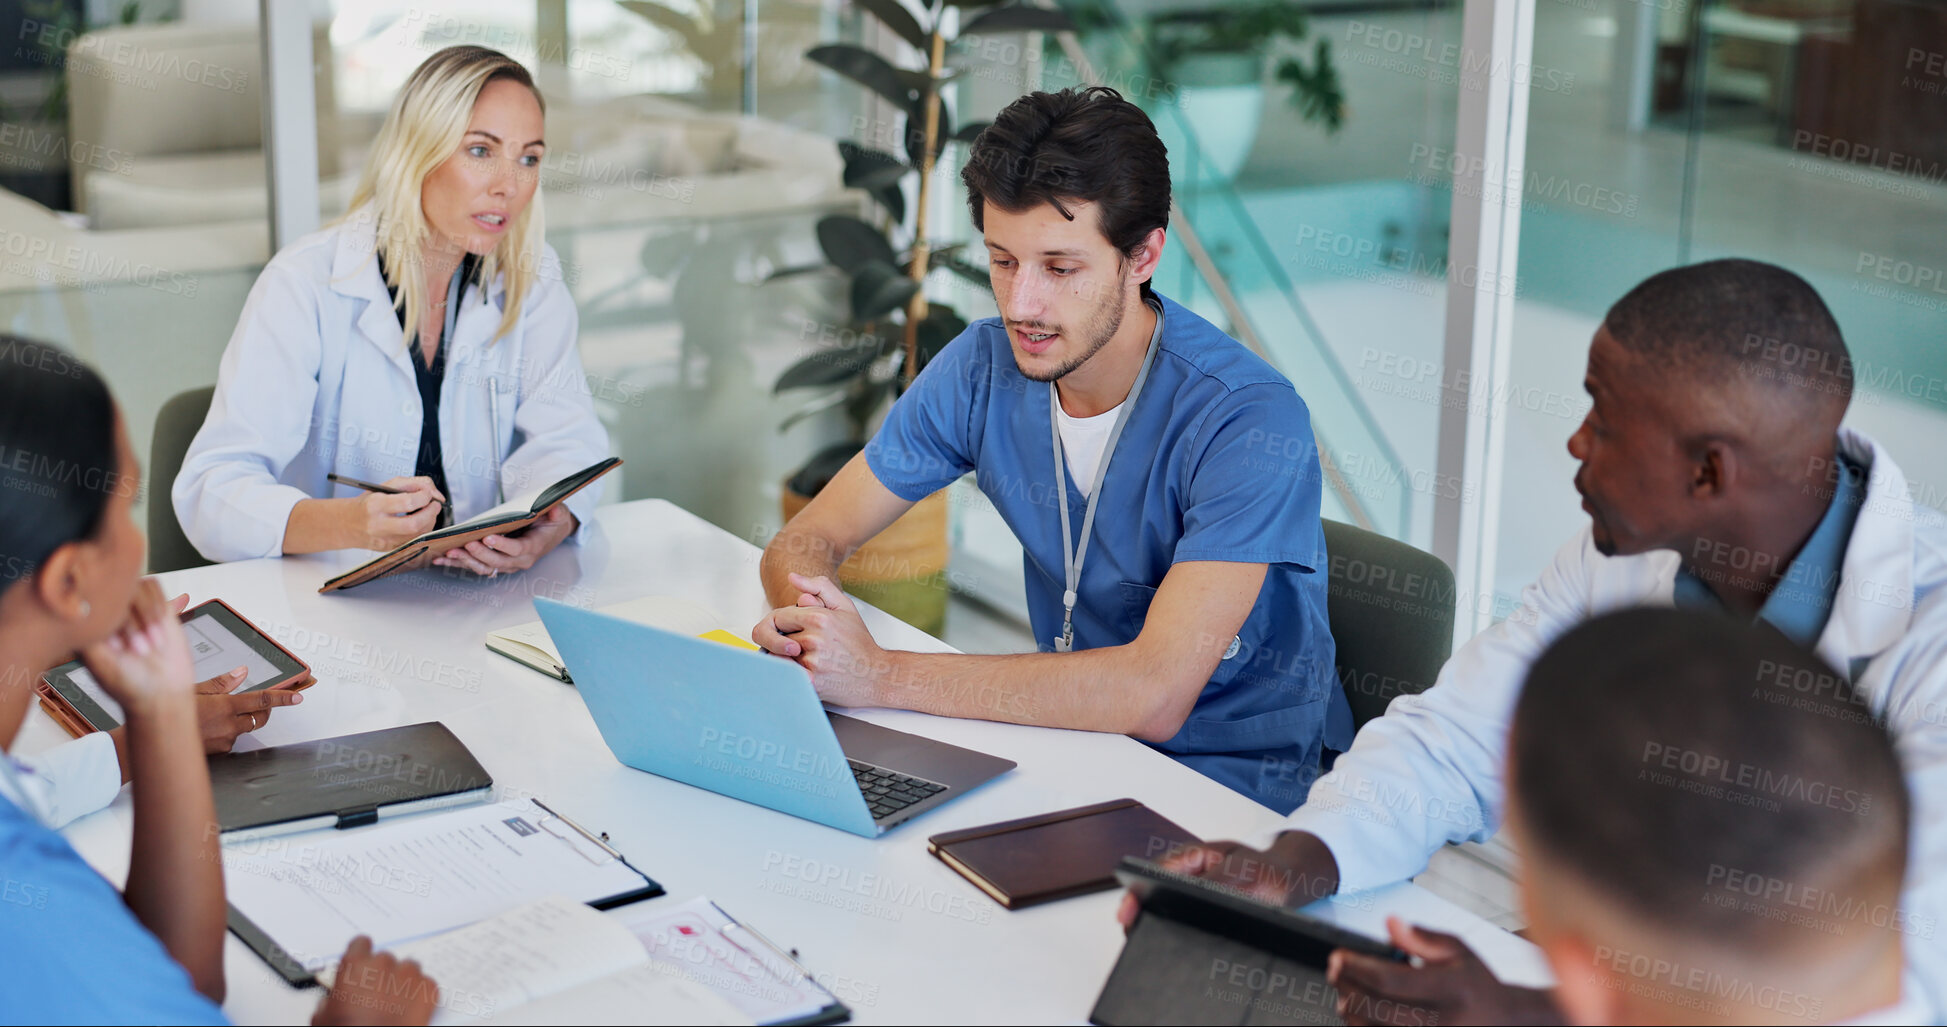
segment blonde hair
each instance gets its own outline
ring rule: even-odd
[[[432,233],[421,206],[424,180],[459,149],[479,94],[489,82],[508,78],[529,88],[545,114],[545,103],[526,68],[511,58],[490,48],[463,44],[436,51],[415,70],[394,101],[375,140],[343,221],[365,216],[376,220],[376,252],[384,255],[385,270],[404,323],[402,346],[408,345],[422,318],[433,305],[423,274],[417,273]],[[480,273],[482,301],[496,274],[505,275],[505,309],[494,339],[504,336],[518,323],[524,298],[531,291],[541,263],[543,236],[542,198],[538,187],[529,204],[516,216],[499,244],[483,258]]]

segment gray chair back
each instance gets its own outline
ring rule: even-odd
[[[1438,558],[1397,540],[1351,525],[1325,520],[1323,525],[1330,559],[1328,613],[1336,650],[1336,666],[1358,728],[1381,714],[1398,694],[1421,692],[1432,685],[1451,651],[1456,612],[1455,578],[1450,568]]]
[[[188,540],[179,523],[171,499],[171,490],[195,435],[205,421],[212,401],[214,385],[182,392],[168,400],[158,414],[153,433],[149,466],[147,512],[150,573],[159,573],[211,564]]]

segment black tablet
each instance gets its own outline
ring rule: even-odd
[[[1353,933],[1312,916],[1264,904],[1222,884],[1169,872],[1146,861],[1125,858],[1116,878],[1140,897],[1143,907],[1089,1016],[1091,1023],[1116,1027],[1169,1024],[1311,1025],[1339,1023],[1336,991],[1325,977],[1331,951],[1342,948],[1404,962],[1406,954],[1373,938]]]
[[[1332,950],[1340,948],[1401,963],[1410,959],[1405,952],[1385,942],[1343,928],[1316,917],[1290,909],[1273,906],[1213,880],[1176,873],[1141,859],[1125,856],[1116,873],[1117,880],[1138,896],[1144,911],[1183,921],[1241,941],[1322,967]]]
[[[193,681],[204,681],[243,665],[247,670],[245,683],[235,690],[239,692],[281,687],[304,688],[313,681],[307,665],[220,600],[213,599],[186,611],[181,617],[193,660]],[[122,710],[77,659],[43,673],[41,695],[52,707],[65,706],[68,716],[56,715],[72,733],[81,734],[91,730],[109,730],[121,726]]]

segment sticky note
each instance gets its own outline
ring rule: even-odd
[[[751,650],[758,650],[759,646],[724,629],[714,629],[696,636],[697,637],[733,647]]]

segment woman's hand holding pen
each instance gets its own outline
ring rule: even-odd
[[[392,478],[382,483],[390,492],[370,492],[346,499],[346,526],[360,547],[378,551],[388,551],[434,528],[446,501],[427,476]]]

